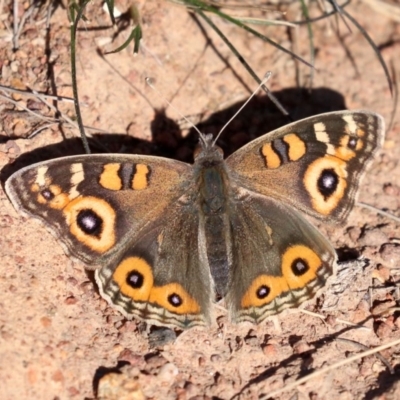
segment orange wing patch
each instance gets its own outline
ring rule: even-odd
[[[132,181],[132,189],[137,190],[142,190],[147,188],[149,183],[149,178],[150,170],[148,166],[144,164],[137,164],[136,167],[136,171],[133,176]]]
[[[317,278],[317,273],[323,264],[321,258],[310,248],[304,245],[295,245],[287,248],[282,257],[281,266],[282,276],[273,276],[264,274],[254,279],[252,283],[242,299],[241,304],[242,308],[261,307],[271,302],[278,297],[287,292],[304,289],[309,284]]]
[[[123,294],[134,301],[147,302],[154,304],[173,313],[181,315],[186,314],[196,314],[200,313],[200,306],[183,288],[179,283],[172,283],[161,286],[155,286],[151,265],[141,257],[133,256],[125,259],[118,265],[113,275],[113,279],[117,284]]]
[[[288,134],[283,137],[283,141],[287,144],[289,148],[288,153],[288,157],[290,161],[297,161],[303,157],[306,153],[306,147],[305,143],[297,134],[293,133],[289,134]]]
[[[103,171],[100,176],[99,182],[102,187],[106,189],[116,191],[121,190],[123,186],[122,181],[118,173],[122,164],[116,163],[111,163],[103,165]]]

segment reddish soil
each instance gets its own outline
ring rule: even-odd
[[[208,328],[185,331],[174,341],[155,339],[150,327],[136,320],[128,321],[101,298],[90,274],[83,265],[68,258],[52,235],[38,221],[18,215],[0,188],[0,375],[2,399],[95,399],[97,389],[104,399],[258,399],[306,375],[372,347],[386,343],[400,337],[399,311],[378,315],[382,310],[399,305],[400,251],[400,223],[370,210],[357,206],[343,226],[320,226],[338,251],[342,261],[364,257],[368,262],[352,263],[320,297],[307,305],[307,309],[320,314],[325,320],[296,310],[283,313],[259,325],[229,323],[226,312],[217,308],[215,324]],[[99,2],[92,2],[85,13],[89,20],[80,24],[78,51],[78,83],[84,123],[93,128],[92,148],[98,152],[105,145],[110,151],[162,155],[190,162],[196,136],[178,114],[145,84],[145,76],[154,78],[157,88],[183,115],[193,117],[202,131],[217,132],[257,85],[219,37],[203,22],[198,23],[184,8],[168,2],[154,0],[139,3],[143,26],[143,39],[140,54],[133,56],[132,48],[101,58],[97,51],[114,49],[124,41],[131,30],[124,30],[113,43],[108,43],[117,31],[112,28],[96,30],[90,28],[111,26]],[[373,50],[355,26],[350,33],[339,17],[312,24],[317,49],[312,93],[302,89],[310,84],[310,69],[282,52],[234,26],[212,17],[214,21],[239,50],[259,76],[272,70],[269,87],[294,119],[338,109],[366,109],[381,113],[390,126],[393,103],[383,71]],[[11,7],[2,4],[0,43],[1,85],[72,97],[69,55],[69,24],[66,11],[59,5],[51,16],[46,30],[46,8],[28,18],[19,40],[19,50],[13,52],[10,30],[12,26]],[[377,356],[369,356],[315,378],[293,389],[271,396],[275,399],[400,399],[400,350],[398,346],[380,352],[393,369],[393,375]],[[76,130],[67,124],[54,124],[30,139],[28,135],[44,123],[3,99],[1,105],[0,159],[3,183],[10,173],[33,162],[83,152]],[[398,216],[400,205],[400,124],[397,114],[381,151],[361,185],[359,200]],[[250,140],[287,122],[265,96],[261,95],[228,126],[222,141],[227,154]],[[369,32],[393,72],[399,76],[400,26],[394,19],[372,8],[365,2],[353,2],[346,10]],[[309,42],[305,25],[297,28],[254,26],[283,46],[309,60]],[[13,99],[43,115],[53,116],[54,112],[38,101],[23,95],[14,94]],[[240,8],[229,10],[230,14],[274,17],[278,13]],[[297,1],[289,9],[287,16],[291,21],[302,18]],[[58,109],[72,118],[75,114],[71,103],[59,102]],[[127,3],[116,2],[119,10],[127,10]],[[343,285],[339,294],[337,284]]]

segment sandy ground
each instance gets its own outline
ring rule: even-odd
[[[344,226],[320,226],[337,249],[341,260],[368,259],[363,263],[353,263],[336,279],[343,292],[328,288],[325,295],[309,304],[307,308],[324,316],[325,320],[297,311],[282,314],[257,326],[249,324],[231,325],[223,311],[218,309],[215,324],[207,329],[194,329],[183,333],[174,341],[156,339],[150,328],[137,321],[128,321],[100,297],[91,273],[85,272],[84,265],[70,260],[44,226],[17,214],[0,188],[0,398],[5,399],[91,399],[111,387],[118,394],[102,398],[142,399],[141,394],[157,399],[258,399],[308,374],[372,347],[386,343],[400,336],[399,311],[377,316],[378,311],[399,305],[400,224],[365,208],[356,207]],[[102,59],[96,49],[109,50],[122,43],[130,31],[125,30],[110,45],[115,29],[94,30],[90,28],[109,26],[109,20],[96,1],[89,5],[86,14],[89,20],[81,24],[78,49],[78,81],[85,125],[96,128],[92,147],[98,152],[101,144],[111,151],[160,155],[190,161],[196,136],[170,107],[143,82],[146,76],[154,78],[158,89],[184,115],[193,117],[203,131],[216,133],[256,86],[243,67],[213,31],[203,23],[199,23],[181,7],[163,1],[148,1],[140,5],[144,35],[140,54],[134,57],[129,49]],[[316,55],[313,89],[311,93],[299,88],[309,85],[310,70],[290,57],[235,27],[213,18],[259,75],[272,71],[269,87],[295,119],[337,109],[368,109],[381,113],[389,125],[393,104],[383,72],[372,49],[354,26],[350,32],[338,18],[339,32],[334,19],[313,24]],[[1,84],[72,97],[69,58],[69,25],[65,9],[57,6],[47,31],[43,12],[28,20],[20,37],[20,49],[13,53],[8,27],[12,21],[9,7],[3,4],[0,24],[3,35],[0,39]],[[400,350],[398,346],[381,352],[393,369],[394,374],[375,356],[366,357],[313,379],[302,385],[271,397],[275,399],[400,399]],[[2,102],[0,147],[1,183],[14,171],[33,162],[83,152],[75,130],[66,125],[53,125],[31,138],[26,137],[44,122],[16,109],[10,103]],[[361,187],[359,200],[399,216],[400,201],[400,124],[397,116],[382,149]],[[227,154],[254,138],[287,122],[264,95],[260,96],[238,116],[224,134],[223,145]],[[389,66],[399,74],[400,25],[363,2],[354,2],[347,9],[371,35]],[[306,27],[290,31],[286,28],[260,27],[262,31],[281,44],[308,59],[308,41]],[[14,95],[15,99],[44,115],[53,115],[49,108],[25,96]],[[71,103],[62,102],[57,106],[72,118],[74,114]],[[288,18],[293,20],[301,17],[296,3],[289,8]],[[233,10],[231,14],[274,15],[251,10]],[[120,10],[126,10],[127,4],[116,2]]]

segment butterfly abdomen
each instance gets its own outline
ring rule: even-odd
[[[203,238],[204,247],[203,252],[205,252],[217,297],[224,297],[227,291],[229,279],[230,267],[229,254],[231,253],[230,248],[230,226],[227,211],[227,207],[229,195],[229,182],[226,170],[222,161],[213,158],[211,159],[203,160],[198,178],[199,182],[199,214],[201,221],[199,229],[201,230],[200,234]]]
[[[214,283],[214,287],[217,297],[221,298],[225,296],[228,288],[230,269],[230,248],[229,221],[226,214],[204,217],[204,223],[200,225],[200,229],[204,228],[204,233],[206,248],[206,253],[212,279]]]

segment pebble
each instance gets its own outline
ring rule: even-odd
[[[388,238],[387,236],[381,229],[377,228],[373,228],[365,231],[364,231],[359,240],[359,244],[362,246],[372,246],[379,245],[383,243],[387,242]]]
[[[395,268],[400,267],[400,245],[396,244],[386,243],[381,246],[380,251],[380,255],[382,259],[385,263],[387,267],[391,268]]]
[[[161,367],[159,372],[157,376],[160,381],[163,382],[168,382],[171,386],[174,381],[174,377],[178,375],[179,371],[177,367],[172,363],[168,363]]]

